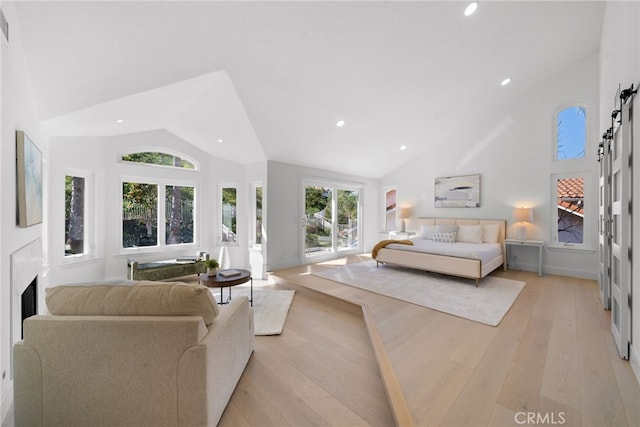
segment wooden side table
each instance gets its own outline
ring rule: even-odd
[[[509,256],[509,246],[523,246],[538,247],[538,275],[542,277],[542,267],[543,255],[544,241],[530,240],[506,239],[505,238],[504,242],[506,246],[507,254],[506,253],[507,259],[504,263],[508,262]]]
[[[250,282],[250,304],[253,305],[253,282],[251,272],[247,270],[237,269],[230,269],[226,270],[219,270],[215,276],[209,276],[205,273],[199,275],[199,281],[202,285],[213,288],[220,288],[220,304],[226,304],[231,298],[231,287],[249,282]],[[228,288],[229,294],[227,302],[224,301],[223,296],[223,288]],[[225,277],[225,274],[233,273],[237,272],[239,274],[231,274]]]

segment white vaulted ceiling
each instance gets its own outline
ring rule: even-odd
[[[39,115],[52,135],[111,135],[163,128],[213,155],[244,163],[272,160],[371,177],[380,177],[418,155],[450,143],[466,143],[456,139],[454,129],[463,125],[472,128],[483,112],[500,107],[508,98],[598,50],[605,4],[596,1],[500,2],[483,1],[474,16],[464,17],[465,2],[451,1],[402,2],[329,2],[109,1],[41,2],[29,1],[16,4],[29,76]],[[513,80],[507,87],[499,84],[506,76]],[[347,123],[341,129],[334,125],[340,118]]]

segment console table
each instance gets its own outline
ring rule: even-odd
[[[507,253],[507,263],[509,259],[509,246],[521,246],[538,247],[538,275],[542,277],[542,267],[543,255],[544,241],[532,240],[505,239],[504,242],[506,247]]]

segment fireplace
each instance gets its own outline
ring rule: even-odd
[[[27,287],[24,291],[21,296],[21,338],[24,338],[24,328],[23,324],[25,319],[32,316],[37,314],[37,275]]]
[[[40,300],[42,293],[38,288],[42,286],[41,280],[42,261],[42,239],[37,239],[12,253],[10,257],[11,293],[11,340],[12,344],[23,338],[23,322],[25,318],[38,313],[38,308],[42,305]]]

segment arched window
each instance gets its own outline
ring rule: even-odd
[[[146,151],[144,152],[138,152],[122,155],[121,160],[129,162],[140,163],[157,165],[188,169],[197,169],[195,162],[193,162],[173,153],[150,151]]]
[[[586,110],[582,107],[573,105],[561,110],[556,114],[556,160],[563,160],[584,158],[586,149]]]

